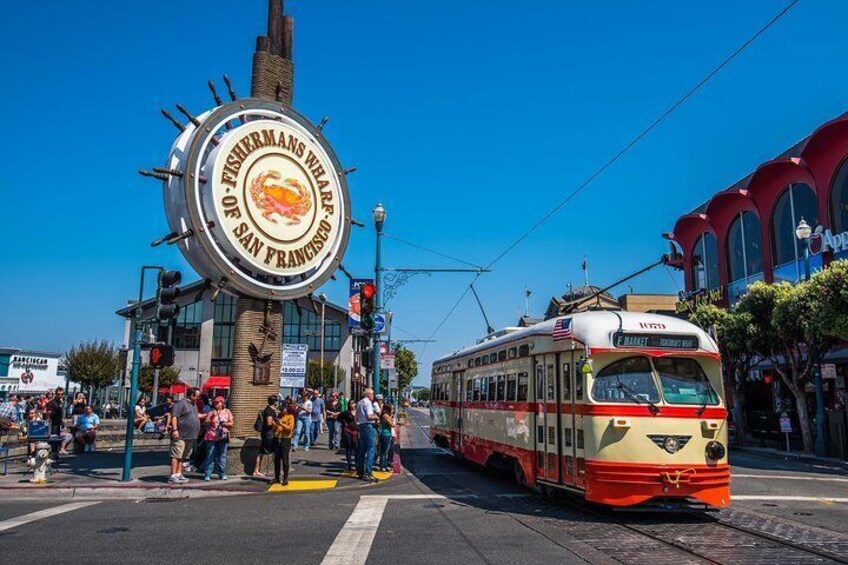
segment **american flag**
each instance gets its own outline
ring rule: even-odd
[[[572,339],[571,318],[563,318],[565,319],[560,319],[555,322],[552,333],[552,339],[555,341],[567,339]]]

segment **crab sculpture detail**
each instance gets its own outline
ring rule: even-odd
[[[274,214],[286,219],[286,225],[293,225],[300,224],[300,218],[307,214],[312,206],[312,199],[307,189],[298,180],[291,178],[287,178],[279,182],[282,177],[279,172],[271,170],[256,177],[250,185],[250,193],[254,202],[262,212],[262,216],[273,223],[277,223]]]

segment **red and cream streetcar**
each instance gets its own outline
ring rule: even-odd
[[[587,311],[545,321],[529,327],[503,330],[470,347],[436,361],[433,366],[431,400],[431,435],[435,443],[474,463],[514,470],[516,480],[540,490],[557,488],[577,492],[590,501],[613,506],[632,506],[657,499],[701,502],[717,508],[730,503],[726,417],[719,354],[715,342],[703,330],[683,320],[666,316],[618,311]]]

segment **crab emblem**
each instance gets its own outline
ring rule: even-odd
[[[255,204],[262,212],[262,217],[276,224],[277,220],[272,216],[276,214],[286,219],[286,225],[293,225],[300,224],[300,218],[307,214],[312,206],[312,198],[306,188],[298,181],[292,178],[287,178],[278,184],[282,177],[279,172],[271,170],[256,177],[250,185],[250,194]]]

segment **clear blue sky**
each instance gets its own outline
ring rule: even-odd
[[[355,215],[370,227],[356,230],[344,262],[357,276],[373,270],[374,235],[369,212],[379,198],[388,209],[387,232],[479,263],[486,263],[785,5],[785,1],[685,3],[675,2],[507,2],[484,0],[414,2],[319,0],[290,0],[288,9],[296,18],[296,108],[316,121],[328,114],[327,133],[345,165],[359,167],[350,182]],[[0,344],[59,351],[82,339],[122,339],[122,323],[113,312],[137,291],[137,267],[150,262],[190,270],[174,248],[149,248],[149,242],[167,231],[158,183],[138,177],[135,170],[162,164],[175,132],[159,115],[159,109],[179,102],[198,113],[211,105],[205,80],[229,73],[241,94],[247,94],[255,36],[264,30],[266,0],[17,2],[6,5],[0,45],[3,75],[0,99],[5,110],[0,138],[4,275],[0,280]],[[514,324],[523,303],[523,287],[532,289],[531,311],[541,313],[552,295],[582,281],[581,259],[589,255],[591,282],[601,285],[651,262],[666,250],[659,233],[670,229],[676,218],[848,108],[847,35],[848,3],[802,0],[789,14],[644,141],[476,284],[495,327]],[[390,305],[396,313],[396,337],[428,337],[471,279],[466,274],[414,278]],[[481,337],[485,326],[470,294],[423,354],[420,382],[427,382],[431,360]],[[387,240],[384,257],[390,266],[450,266],[446,260]],[[631,283],[636,292],[676,292],[681,279],[658,270]],[[341,281],[326,287],[332,300],[343,303],[347,291]]]

